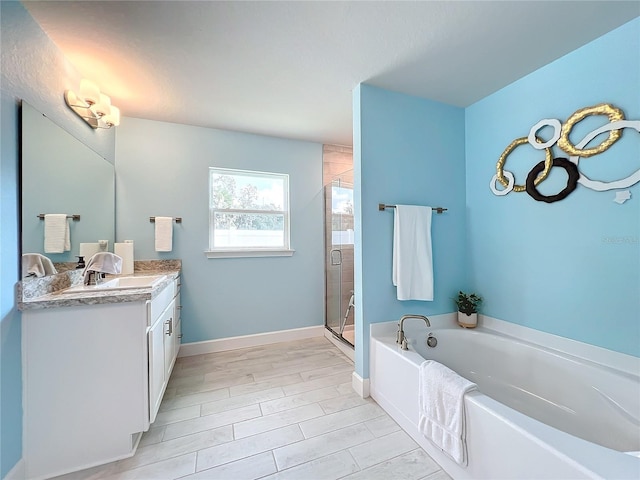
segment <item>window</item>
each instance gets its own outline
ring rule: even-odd
[[[294,253],[290,248],[288,175],[283,174],[218,168],[210,167],[209,232],[209,248],[207,257],[289,256]]]

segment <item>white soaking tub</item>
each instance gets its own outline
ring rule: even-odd
[[[455,479],[572,479],[577,478],[640,479],[640,459],[629,452],[640,452],[640,359],[561,338],[564,352],[481,327],[468,331],[452,325],[441,328],[427,328],[422,321],[406,320],[405,329],[409,342],[409,351],[402,351],[395,343],[396,322],[372,325],[370,351],[370,389],[372,397]],[[465,397],[467,432],[468,466],[462,467],[445,455],[418,431],[418,370],[424,359],[439,361],[479,386]],[[615,360],[607,365],[566,353],[573,348],[581,355],[592,350]],[[437,338],[437,347],[431,348],[425,344],[428,332]],[[556,340],[560,338],[537,331],[534,337]]]

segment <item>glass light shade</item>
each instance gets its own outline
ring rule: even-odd
[[[120,123],[120,111],[118,107],[112,106],[111,106],[109,114],[105,115],[102,119],[104,122],[111,126],[118,126]]]
[[[111,110],[111,98],[106,95],[100,93],[100,101],[94,106],[94,110],[96,114],[100,117],[110,114]]]
[[[80,83],[79,97],[86,102],[92,105],[100,102],[100,92],[98,87],[92,82],[83,78]]]

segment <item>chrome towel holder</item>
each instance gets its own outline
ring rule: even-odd
[[[378,209],[379,211],[383,211],[388,208],[392,209],[396,208],[396,205],[388,205],[383,203],[379,203],[378,205]],[[447,208],[439,207],[432,207],[432,210],[436,211],[436,213],[441,214],[445,211],[449,210]]]

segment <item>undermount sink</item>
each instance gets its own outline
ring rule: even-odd
[[[152,288],[161,282],[166,279],[166,275],[152,275],[148,276],[117,277],[97,285],[78,285],[64,290],[64,293],[86,292],[107,291],[132,289],[141,288]]]

